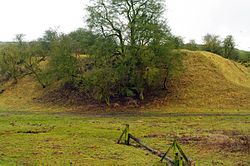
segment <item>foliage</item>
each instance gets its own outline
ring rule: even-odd
[[[224,38],[222,42],[220,39],[220,36],[208,34],[202,38],[204,43],[202,50],[208,51],[222,56],[225,58],[233,60],[238,61],[241,59],[240,51],[239,51],[235,48],[236,44],[234,39],[232,35],[229,35]]]
[[[45,52],[43,48],[42,50],[40,43],[34,42],[36,41],[27,43],[23,41],[23,36],[25,35],[17,35],[16,38],[18,45],[19,54],[17,54],[19,58],[21,58],[22,65],[24,66],[25,70],[25,74],[29,74],[33,75],[42,87],[44,88],[46,87],[46,83],[43,82],[42,73],[41,69],[39,68],[39,64],[40,62],[45,60]]]
[[[217,54],[222,55],[222,43],[219,38],[219,36],[215,35],[208,34],[203,37],[204,46],[204,50],[207,51]]]
[[[175,42],[179,44],[179,40],[174,40],[166,24],[162,19],[163,9],[163,3],[159,0],[130,1],[130,0],[115,1],[107,0],[103,1],[95,0],[92,5],[88,7],[89,15],[88,23],[90,28],[105,41],[112,40],[111,49],[106,50],[106,47],[98,47],[95,52],[99,52],[100,53],[90,55],[90,58],[94,59],[95,65],[93,69],[88,73],[92,73],[92,75],[88,77],[98,78],[94,75],[97,73],[100,74],[99,69],[108,70],[100,72],[107,74],[109,83],[103,83],[108,86],[102,89],[109,89],[107,94],[105,90],[105,95],[99,94],[101,96],[105,96],[107,102],[109,97],[126,96],[133,96],[144,100],[144,94],[163,83],[164,78],[167,77],[167,72],[171,71],[172,67],[170,59],[176,55],[170,50],[176,46],[174,46]],[[92,85],[95,86],[99,86],[103,82],[97,81],[98,85]],[[110,88],[111,83],[114,87],[114,89]],[[103,52],[105,54],[99,54]]]
[[[73,52],[80,55],[81,54],[91,54],[92,49],[90,48],[95,44],[97,36],[95,35],[90,31],[81,28],[77,29],[77,30],[70,33],[69,34],[68,36],[70,37],[72,46],[73,46]]]
[[[77,67],[78,65],[77,60],[75,54],[72,53],[72,45],[71,41],[69,37],[65,35],[61,35],[57,40],[51,42],[50,45],[51,51],[50,49],[48,60],[48,65],[43,74],[44,76],[45,81],[49,84],[58,80],[64,80],[64,82],[73,82],[74,77],[76,77],[77,73]]]
[[[186,43],[184,48],[192,51],[196,51],[199,50],[199,47],[195,40],[190,40],[187,44]]]
[[[42,51],[41,57],[42,55],[45,60],[47,58],[45,57],[49,57],[51,52],[53,48],[52,49],[53,42],[56,42],[59,38],[60,34],[57,29],[53,29],[49,28],[51,29],[45,31],[42,37],[37,40],[36,43],[38,43],[38,44],[40,48],[43,52]]]
[[[16,36],[16,42],[11,44],[6,45],[6,49],[3,49],[1,58],[0,62],[1,70],[1,75],[5,77],[6,81],[7,80],[11,78],[14,79],[15,82],[17,82],[18,78],[27,75],[33,75],[42,86],[45,87],[46,85],[44,84],[40,75],[41,71],[38,66],[39,63],[44,60],[44,52],[43,50],[37,42],[24,42],[23,40],[24,36],[23,34],[19,34],[17,35]]]
[[[173,36],[170,38],[170,42],[171,42],[173,47],[177,49],[183,48],[184,46],[184,42],[182,37],[180,36]]]
[[[238,60],[238,57],[235,47],[236,46],[233,36],[229,35],[223,40],[223,57],[227,58],[228,59]]]
[[[10,79],[10,78],[17,82],[17,78],[21,75],[23,71],[21,66],[19,65],[21,62],[21,60],[19,56],[18,55],[18,50],[16,45],[14,45],[10,44],[10,45],[5,46],[3,50],[1,50],[0,63],[0,71],[2,79],[2,80],[6,81]]]

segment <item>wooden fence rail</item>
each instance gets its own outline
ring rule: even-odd
[[[130,145],[130,140],[132,140],[139,144],[141,147],[155,155],[156,155],[161,158],[161,163],[164,159],[165,160],[170,164],[168,165],[179,166],[190,166],[192,165],[191,159],[190,161],[184,153],[180,146],[181,145],[178,145],[177,141],[174,141],[174,142],[169,148],[166,153],[163,153],[157,150],[156,150],[142,142],[142,141],[131,134],[129,132],[129,126],[127,123],[126,126],[119,138],[117,142],[119,144],[121,144],[122,142],[123,137],[124,139],[124,144],[129,145]],[[177,152],[174,154],[176,155],[174,159],[171,159],[171,158],[167,156],[168,152],[173,148],[175,152],[176,150],[177,148],[181,155],[180,159]],[[184,158],[185,162],[181,159]]]

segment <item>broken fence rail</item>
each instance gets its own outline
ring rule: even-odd
[[[137,143],[142,147],[147,150],[151,152],[152,154],[156,155],[161,158],[161,163],[164,159],[165,160],[170,164],[168,165],[177,165],[176,162],[177,160],[178,166],[182,165],[182,159],[181,162],[177,159],[178,160],[174,159],[174,160],[167,156],[168,152],[173,148],[175,152],[177,148],[178,149],[180,153],[183,157],[185,160],[187,164],[185,165],[193,165],[190,163],[192,163],[187,157],[184,153],[180,146],[178,145],[177,141],[174,141],[172,145],[169,148],[166,153],[163,153],[159,151],[154,149],[142,142],[142,141],[131,134],[129,132],[129,126],[127,123],[126,126],[119,138],[117,142],[119,144],[121,144],[122,139],[124,138],[124,142],[126,145],[130,145],[130,139],[134,140]],[[176,153],[177,155],[179,154],[177,153]]]

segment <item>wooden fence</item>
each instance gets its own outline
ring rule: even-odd
[[[134,141],[141,146],[141,147],[155,155],[161,158],[160,162],[161,161],[162,163],[164,159],[167,163],[168,164],[172,166],[191,166],[193,162],[187,157],[176,140],[173,143],[168,149],[165,153],[163,153],[149,146],[144,143],[139,139],[134,136],[130,133],[129,132],[129,126],[127,123],[126,126],[119,138],[117,142],[119,144],[121,144],[130,145],[130,141],[132,140]],[[169,150],[173,149],[175,157],[172,159],[166,155],[171,151]],[[177,152],[178,150],[179,152],[179,153]]]

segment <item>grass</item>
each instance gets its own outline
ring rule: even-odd
[[[243,108],[247,109],[250,108],[250,73],[248,69],[241,65],[237,63],[223,58],[217,55],[211,53],[200,51],[183,51],[184,55],[185,54],[183,63],[184,65],[184,71],[180,78],[176,81],[174,81],[172,89],[173,93],[166,98],[170,105],[174,103],[177,105],[182,105],[186,107],[217,108]]]
[[[22,110],[16,111],[5,109],[0,109],[0,164],[3,165],[31,165],[35,164],[58,165],[70,165],[71,162],[74,165],[161,165],[159,158],[139,148],[116,144],[117,139],[121,133],[125,123],[130,124],[132,134],[140,138],[148,145],[165,152],[174,139],[178,139],[187,155],[201,165],[222,165],[250,164],[249,155],[249,151],[242,149],[238,149],[232,145],[227,145],[227,139],[233,140],[240,136],[250,136],[250,116],[244,111],[239,111],[227,110],[227,116],[218,116],[219,109],[216,113],[211,113],[210,116],[203,114],[190,113],[186,116],[174,109],[169,111],[176,112],[176,114],[167,114],[166,110],[158,111],[144,112],[140,114],[130,113],[124,115],[117,113],[110,114],[105,112],[99,116],[84,114],[81,115],[63,112],[58,113],[46,111],[35,112]]]
[[[194,52],[184,51],[186,55],[184,59],[184,72],[179,80],[175,80],[172,93],[159,103],[159,99],[155,102],[137,109],[125,110],[118,112],[108,110],[104,111],[97,110],[93,112],[86,112],[85,107],[66,106],[38,102],[37,99],[48,92],[53,86],[43,90],[31,77],[22,78],[16,85],[4,84],[0,89],[5,89],[4,93],[0,94],[0,165],[125,165],[166,165],[159,162],[159,158],[137,147],[115,144],[126,123],[131,125],[130,130],[132,134],[141,139],[147,144],[163,152],[164,152],[176,138],[187,154],[199,165],[250,165],[249,153],[250,145],[250,102],[249,71],[240,65],[206,52]]]
[[[203,56],[213,62],[218,69],[223,75],[227,80],[237,85],[250,88],[250,74],[247,68],[236,62],[231,60],[226,59],[220,56],[210,53],[206,52],[202,52]]]

